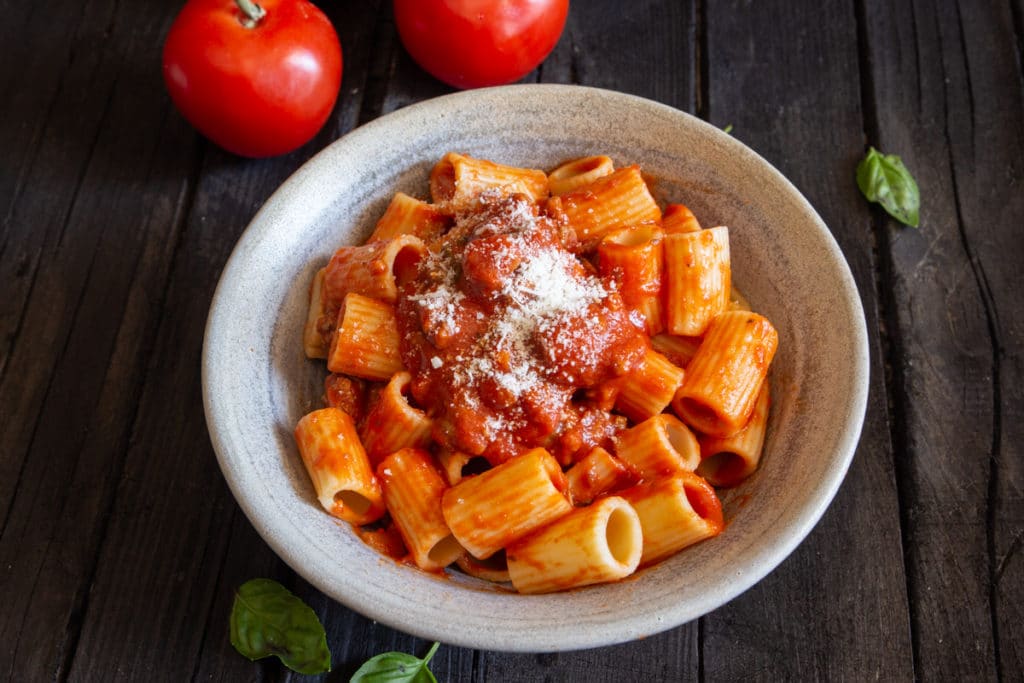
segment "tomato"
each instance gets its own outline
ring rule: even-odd
[[[189,0],[170,28],[163,50],[163,73],[172,101],[188,121],[213,142],[234,153],[249,157],[264,157],[286,153],[309,141],[327,121],[337,99],[342,71],[341,46],[330,20],[316,7],[305,0],[261,0],[258,7],[248,0]],[[252,12],[264,11],[262,18],[254,19],[242,7]]]
[[[554,48],[563,30],[568,11],[568,0],[394,0],[395,21],[403,45],[417,63],[440,80],[459,88],[471,88],[509,83],[521,78],[535,68]]]

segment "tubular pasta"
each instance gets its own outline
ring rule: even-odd
[[[426,570],[438,570],[452,563],[464,552],[448,528],[441,510],[442,497],[447,487],[436,469],[429,453],[421,449],[404,448],[389,455],[378,464],[377,472],[382,485],[387,508],[417,566]]]
[[[609,157],[601,155],[581,158],[563,164],[551,172],[548,176],[549,187],[552,195],[562,195],[588,184],[601,177],[611,174],[614,170],[613,162]]]
[[[662,272],[662,230],[655,225],[638,225],[614,230],[606,234],[597,249],[599,273],[606,279],[614,282],[625,304],[643,316],[647,333],[652,336],[663,329],[661,300]]]
[[[427,243],[439,237],[446,227],[447,222],[443,214],[434,206],[398,191],[393,198],[385,212],[378,222],[367,242],[388,241],[405,234],[413,235]]]
[[[635,423],[641,422],[662,412],[668,407],[684,378],[684,370],[671,363],[664,355],[653,349],[648,348],[641,364],[630,373],[616,380],[619,390],[615,403],[615,408]]]
[[[476,558],[484,559],[541,526],[569,512],[572,508],[563,491],[566,487],[564,476],[558,464],[546,450],[537,448],[509,460],[477,476],[466,478],[445,492],[442,507],[446,522],[460,544]]]
[[[313,484],[320,504],[332,515],[356,524],[367,524],[380,518],[385,510],[381,488],[373,473],[350,416],[336,408],[325,408],[307,414],[297,424],[294,434],[303,462]]]
[[[615,171],[559,197],[558,208],[575,232],[577,239],[586,248],[597,244],[605,234],[616,228],[645,223],[655,223],[661,219],[661,213],[640,173],[639,166],[632,165]]]
[[[714,536],[721,532],[724,525],[721,504],[712,487],[695,473],[683,471],[650,483],[644,483],[620,493],[636,510],[643,533],[643,551],[640,564],[645,567],[700,541]]]
[[[616,453],[620,459],[645,479],[682,470],[692,471],[699,465],[700,459],[699,445],[695,436],[681,421],[669,414],[660,414],[646,420],[635,426],[620,433],[617,443]]]
[[[438,462],[450,486],[453,486],[461,481],[467,475],[465,471],[467,467],[475,468],[475,463],[485,463],[487,470],[490,467],[485,458],[481,456],[473,456],[464,452],[441,448],[436,454]]]
[[[399,284],[415,274],[415,266],[426,253],[426,247],[420,238],[411,234],[402,234],[390,240],[373,242],[358,247],[344,246],[335,252],[326,268],[323,286],[323,295],[328,303],[339,304],[349,292],[388,302],[395,302]]]
[[[371,380],[385,380],[403,369],[399,350],[400,342],[394,308],[390,304],[354,293],[348,293],[338,315],[337,328],[332,340],[327,361],[328,368],[331,372],[348,374]]]
[[[747,423],[768,368],[773,358],[778,342],[777,332],[767,319],[755,313],[743,311],[725,312],[715,319],[696,354],[688,366],[684,382],[672,402],[673,410],[690,425],[708,435],[726,437],[736,433]]]
[[[669,204],[666,207],[662,217],[662,228],[666,234],[698,232],[701,230],[701,226],[697,219],[687,206],[680,204]]]
[[[691,233],[666,234],[664,240],[665,276],[665,307],[666,329],[670,334],[692,336],[701,335],[715,316],[728,309],[731,275],[728,229],[723,226]]]
[[[371,463],[376,464],[386,456],[402,448],[422,448],[430,444],[432,420],[421,410],[410,405],[407,398],[412,377],[406,370],[394,374],[369,411],[361,432],[361,437]]]
[[[585,505],[602,495],[634,483],[635,478],[622,462],[603,448],[595,447],[582,459],[574,464],[566,473],[568,489],[575,505]]]
[[[770,391],[768,382],[763,382],[754,409],[745,427],[731,437],[718,437],[703,435],[698,438],[701,450],[701,462],[696,471],[715,487],[733,487],[740,483],[755,471],[759,463],[765,435],[770,405]]]
[[[310,288],[310,300],[306,323],[304,327],[303,338],[304,352],[308,358],[326,358],[329,346],[329,331],[333,320],[326,308],[322,292],[325,273],[325,269],[320,269],[315,276]]]
[[[578,508],[537,532],[507,548],[508,571],[513,585],[519,592],[531,594],[550,592],[621,579],[635,571],[640,561],[643,544],[640,521],[636,511],[621,497],[606,497],[587,507]]]
[[[528,195],[535,202],[547,197],[548,192],[547,176],[544,171],[507,166],[451,152],[434,166],[430,176],[430,189],[434,203],[450,203],[456,205],[466,205],[486,190],[494,189],[505,195],[517,193]]]

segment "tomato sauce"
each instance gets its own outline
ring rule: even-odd
[[[499,463],[536,446],[546,447],[563,465],[577,460],[595,446],[610,447],[615,434],[626,426],[625,419],[608,413],[589,399],[587,390],[634,369],[641,362],[649,341],[632,320],[613,284],[602,280],[571,252],[575,238],[562,222],[543,214],[523,195],[504,198],[485,194],[476,206],[456,216],[455,225],[419,264],[418,276],[400,289],[397,306],[403,365],[413,374],[411,395],[434,419],[434,438],[446,447]]]

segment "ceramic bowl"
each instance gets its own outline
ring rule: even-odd
[[[742,593],[779,564],[797,546],[821,516],[844,478],[860,434],[868,386],[868,355],[864,317],[853,279],[829,230],[809,204],[777,170],[737,140],[680,111],[633,96],[576,86],[523,85],[458,93],[405,108],[367,124],[329,146],[301,168],[270,197],[240,239],[223,272],[208,318],[203,359],[203,388],[207,422],[220,467],[238,502],[267,543],[296,571],[329,596],[372,619],[421,637],[467,647],[516,651],[551,651],[596,647],[644,637],[697,618]],[[319,506],[291,435],[299,417],[319,406],[325,367],[304,357],[301,336],[310,281],[338,246],[363,242],[396,190],[426,197],[429,168],[450,149],[504,163],[549,169],[568,159],[603,152],[620,164],[640,163],[660,201],[684,201],[706,225],[729,225],[734,283],[780,331],[779,349],[770,376],[773,392],[770,426],[761,468],[741,486],[722,494],[728,528],[720,535],[618,583],[541,596],[523,596],[455,573],[439,577],[382,558]]]

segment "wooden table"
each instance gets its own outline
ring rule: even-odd
[[[702,619],[635,643],[565,654],[517,655],[442,647],[432,665],[440,680],[492,681],[869,680],[1022,680],[1024,676],[1024,304],[1024,98],[1022,92],[1024,2],[831,0],[740,2],[575,0],[564,36],[551,57],[525,80],[593,85],[652,98],[725,126],[789,177],[824,217],[849,261],[863,299],[872,352],[870,399],[861,443],[846,481],[825,517],[795,553],[756,587]],[[198,136],[171,107],[160,77],[160,48],[179,1],[1,2],[0,31],[0,600],[0,677],[15,680],[291,679],[277,660],[252,664],[233,651],[226,633],[234,586],[257,575],[279,579],[312,604],[325,623],[336,669],[327,680],[345,680],[365,658],[385,650],[425,653],[428,643],[369,621],[321,595],[276,558],[239,511],[218,469],[207,435],[200,398],[199,362],[205,317],[220,270],[242,230],[267,196],[312,154],[356,126],[403,106],[450,91],[411,62],[397,40],[388,1],[323,0],[346,49],[341,101],[317,139],[291,155],[255,162],[228,155]],[[869,143],[901,156],[920,182],[923,205],[921,229],[902,228],[862,200],[852,176]]]

